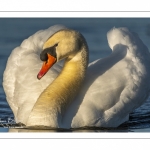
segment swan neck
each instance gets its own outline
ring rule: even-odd
[[[27,125],[36,125],[37,120],[41,120],[41,124],[47,126],[56,127],[60,127],[62,124],[63,120],[63,116],[70,103],[74,100],[80,89],[84,80],[88,63],[88,50],[86,45],[83,45],[83,46],[80,51],[79,51],[70,57],[66,58],[64,66],[61,72],[57,78],[44,90],[38,99],[32,111],[28,120]]]

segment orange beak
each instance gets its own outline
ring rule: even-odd
[[[48,55],[48,60],[46,61],[44,61],[43,65],[40,71],[37,76],[38,79],[40,80],[47,72],[55,63],[56,62],[56,58],[50,55],[51,54],[46,54]]]

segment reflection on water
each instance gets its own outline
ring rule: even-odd
[[[131,132],[129,133],[134,132],[149,132],[150,130],[150,128],[138,129],[130,129],[130,130],[126,128],[108,128],[110,129],[106,128],[89,128],[73,129],[68,130],[64,129],[35,129],[31,128],[33,129],[23,128],[2,128],[1,126],[0,131],[1,132],[17,133],[19,132],[20,133],[24,133],[28,132],[33,133],[37,132],[38,134],[38,132],[49,133],[55,133],[55,132],[59,133],[57,132],[62,133],[87,133],[85,132],[93,133],[100,132],[104,133],[105,132],[116,133],[120,133],[120,132],[122,133]]]
[[[59,133],[57,132],[62,133],[88,133],[86,132],[91,133],[95,133],[100,132],[105,133],[103,132],[116,133],[121,133],[119,132],[123,133],[140,132],[150,132],[150,128],[138,129],[129,129],[131,130],[123,128],[118,129],[120,128],[116,129],[103,129],[105,128],[97,129],[87,129],[89,128],[85,129],[81,129],[67,130],[63,129],[65,130],[61,129],[60,130],[56,129],[34,129],[18,128],[8,128],[0,127],[0,132],[18,133],[27,133],[25,132],[36,133],[34,132],[39,133]]]
[[[28,132],[50,132],[48,133],[55,132],[60,132],[64,133],[69,132],[77,133],[77,132],[79,133],[84,132],[82,133],[87,132],[118,132],[116,133],[121,132],[149,132],[150,130],[150,128],[140,129],[130,129],[130,125],[129,127],[127,123],[125,123],[120,126],[116,128],[110,128],[94,127],[84,127],[73,129],[75,128],[69,129],[57,128],[53,128],[41,126],[39,127],[40,126],[27,127],[23,125],[13,124],[5,124],[1,125],[0,130],[0,132],[25,132],[23,133]]]
[[[73,129],[60,129],[48,128],[50,129],[46,128],[45,129],[31,128],[0,128],[0,131],[3,132],[24,132],[22,133],[31,132],[50,132],[48,133],[54,132],[65,133],[70,132],[77,133],[92,132],[132,132],[125,128],[98,128],[92,127],[94,128],[83,127],[85,128]]]

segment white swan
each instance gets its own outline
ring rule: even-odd
[[[130,32],[127,28],[114,28],[109,31],[107,35],[109,45],[112,50],[112,54],[105,58],[97,60],[88,65],[88,48],[85,39],[79,32],[72,30],[60,25],[56,25],[44,30],[36,33],[27,39],[18,47],[13,50],[8,60],[3,79],[3,85],[6,95],[7,100],[14,114],[16,122],[20,122],[28,126],[46,126],[64,128],[76,128],[85,126],[108,127],[117,127],[128,119],[129,113],[142,104],[146,100],[149,95],[150,87],[150,54],[147,48],[135,33]],[[64,65],[63,67],[63,62],[59,63],[61,59],[65,59]],[[42,59],[44,62],[43,67],[39,73],[39,71],[42,65]],[[38,79],[43,78],[39,81],[36,77],[38,73]],[[53,64],[53,66],[47,73],[47,71]]]

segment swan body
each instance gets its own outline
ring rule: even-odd
[[[136,33],[132,33],[126,28],[112,28],[107,34],[108,44],[112,50],[112,54],[106,58],[100,59],[88,64],[88,47],[84,38],[79,32],[68,29],[64,26],[60,25],[55,25],[45,30],[41,30],[22,42],[20,46],[14,49],[8,59],[3,78],[3,85],[6,95],[7,100],[14,114],[17,123],[21,122],[27,126],[45,126],[61,128],[76,128],[85,126],[108,127],[116,127],[128,120],[129,114],[131,112],[145,102],[149,95],[150,87],[150,82],[149,78],[150,74],[150,55],[147,47],[145,46]],[[36,77],[42,65],[42,58],[47,64],[47,56],[48,52],[56,58],[56,62],[44,76],[39,80]],[[41,78],[40,72],[37,77]]]

